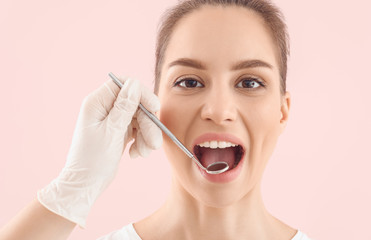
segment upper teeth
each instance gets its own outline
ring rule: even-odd
[[[217,148],[221,148],[234,147],[238,145],[236,144],[234,144],[230,142],[222,141],[208,141],[206,142],[205,142],[198,144],[198,146],[203,147],[208,147],[213,149]]]

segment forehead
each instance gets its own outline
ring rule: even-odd
[[[233,6],[221,7],[223,6],[203,6],[203,7],[187,15],[180,20],[175,27],[172,34],[165,53],[163,68],[166,72],[167,65],[171,62],[179,58],[188,58],[197,59],[205,63],[211,68],[220,69],[228,66],[233,62],[249,59],[258,59],[270,63],[273,67],[278,68],[275,47],[269,30],[260,16],[253,11],[243,7]]]

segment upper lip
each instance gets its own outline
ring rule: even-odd
[[[231,134],[227,133],[206,133],[201,135],[195,139],[192,146],[192,150],[194,150],[194,147],[197,145],[207,141],[224,141],[233,143],[241,146],[244,151],[245,149],[242,140],[235,136]]]

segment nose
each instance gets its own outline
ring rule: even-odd
[[[205,96],[204,102],[201,111],[201,117],[203,120],[212,121],[216,124],[223,125],[235,121],[237,116],[237,111],[233,91],[226,87],[222,87],[216,88],[214,89],[210,89]]]

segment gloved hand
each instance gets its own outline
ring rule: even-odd
[[[158,149],[162,143],[161,131],[138,107],[140,101],[150,112],[154,113],[159,110],[160,104],[157,96],[140,85],[138,81],[131,79],[126,79],[121,90],[112,80],[107,81],[98,89],[88,95],[84,100],[82,104],[65,166],[58,177],[38,192],[38,199],[40,203],[53,212],[66,218],[85,228],[85,222],[89,211],[95,201],[113,179],[124,150],[128,142],[135,139],[129,150],[130,157],[147,156],[151,149]]]

